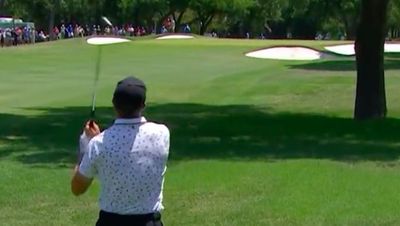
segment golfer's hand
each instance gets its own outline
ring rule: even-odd
[[[97,135],[100,134],[100,129],[98,125],[93,121],[88,121],[85,126],[84,131],[85,135],[90,139],[91,139]]]

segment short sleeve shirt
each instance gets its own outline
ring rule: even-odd
[[[99,199],[100,209],[104,211],[125,215],[128,214],[146,214],[160,211],[164,208],[162,204],[163,196],[163,188],[164,178],[169,151],[169,131],[166,126],[159,124],[149,122],[143,117],[134,119],[117,119],[111,127],[92,139],[89,143],[85,154],[79,168],[79,172],[86,177],[90,178],[97,177],[100,182],[101,190]]]

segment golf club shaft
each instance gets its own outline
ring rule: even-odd
[[[95,68],[95,77],[93,91],[92,99],[92,103],[90,117],[90,126],[94,126],[95,110],[96,96],[97,90],[97,86],[100,74],[101,57],[102,53],[102,47],[100,46],[98,46],[98,50]],[[77,160],[78,164],[80,163],[83,157],[84,153],[81,149],[82,147],[80,141],[81,143],[81,139],[79,142],[77,154]]]
[[[95,116],[95,109],[96,101],[97,87],[100,74],[101,63],[102,51],[102,46],[98,46],[98,53],[96,62],[95,75],[94,85],[93,89],[92,102],[91,114],[90,115],[91,120],[94,120]]]

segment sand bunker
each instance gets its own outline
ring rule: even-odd
[[[190,35],[164,35],[166,36],[162,36],[155,39],[161,40],[174,39],[193,39],[194,37]]]
[[[88,39],[87,38],[87,43],[91,45],[105,45],[121,43],[130,42],[130,40],[121,38],[109,37],[92,37]]]
[[[387,44],[389,43],[385,44],[385,53],[400,53],[400,44]]]
[[[355,55],[354,44],[347,44],[345,45],[341,45],[325,47],[325,49],[336,54],[348,56],[352,56]],[[385,53],[400,53],[400,44],[392,44],[389,43],[385,44]]]
[[[317,60],[322,58],[323,54],[320,52],[309,48],[301,47],[272,47],[274,48],[269,48],[261,50],[251,52],[246,54],[247,57],[257,58],[264,59],[288,60]]]
[[[331,52],[336,54],[348,56],[352,56],[355,55],[354,44],[347,44],[345,45],[341,45],[333,46],[323,47],[327,50]]]

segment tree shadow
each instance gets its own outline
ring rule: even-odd
[[[322,61],[309,63],[305,64],[289,65],[289,69],[294,69],[308,70],[317,71],[356,71],[356,62],[353,58],[353,60],[338,60]],[[399,70],[400,68],[400,59],[397,54],[396,57],[386,58],[385,61],[385,70]]]
[[[399,159],[400,120],[391,118],[377,121],[360,122],[344,118],[307,114],[281,113],[269,113],[268,110],[246,105],[217,106],[193,104],[166,104],[149,107],[146,111],[148,118],[168,125],[171,131],[171,142],[170,159],[175,161],[201,159],[242,160],[271,160],[305,158],[328,159],[347,162],[364,161],[393,161]],[[44,113],[37,116],[30,116],[6,114],[0,114],[0,158],[12,158],[20,162],[34,166],[43,165],[54,167],[64,167],[73,163],[76,157],[77,139],[88,111],[87,107],[70,107],[66,108],[57,108],[41,109]],[[112,123],[113,110],[109,108],[98,108],[98,120],[103,128]]]

